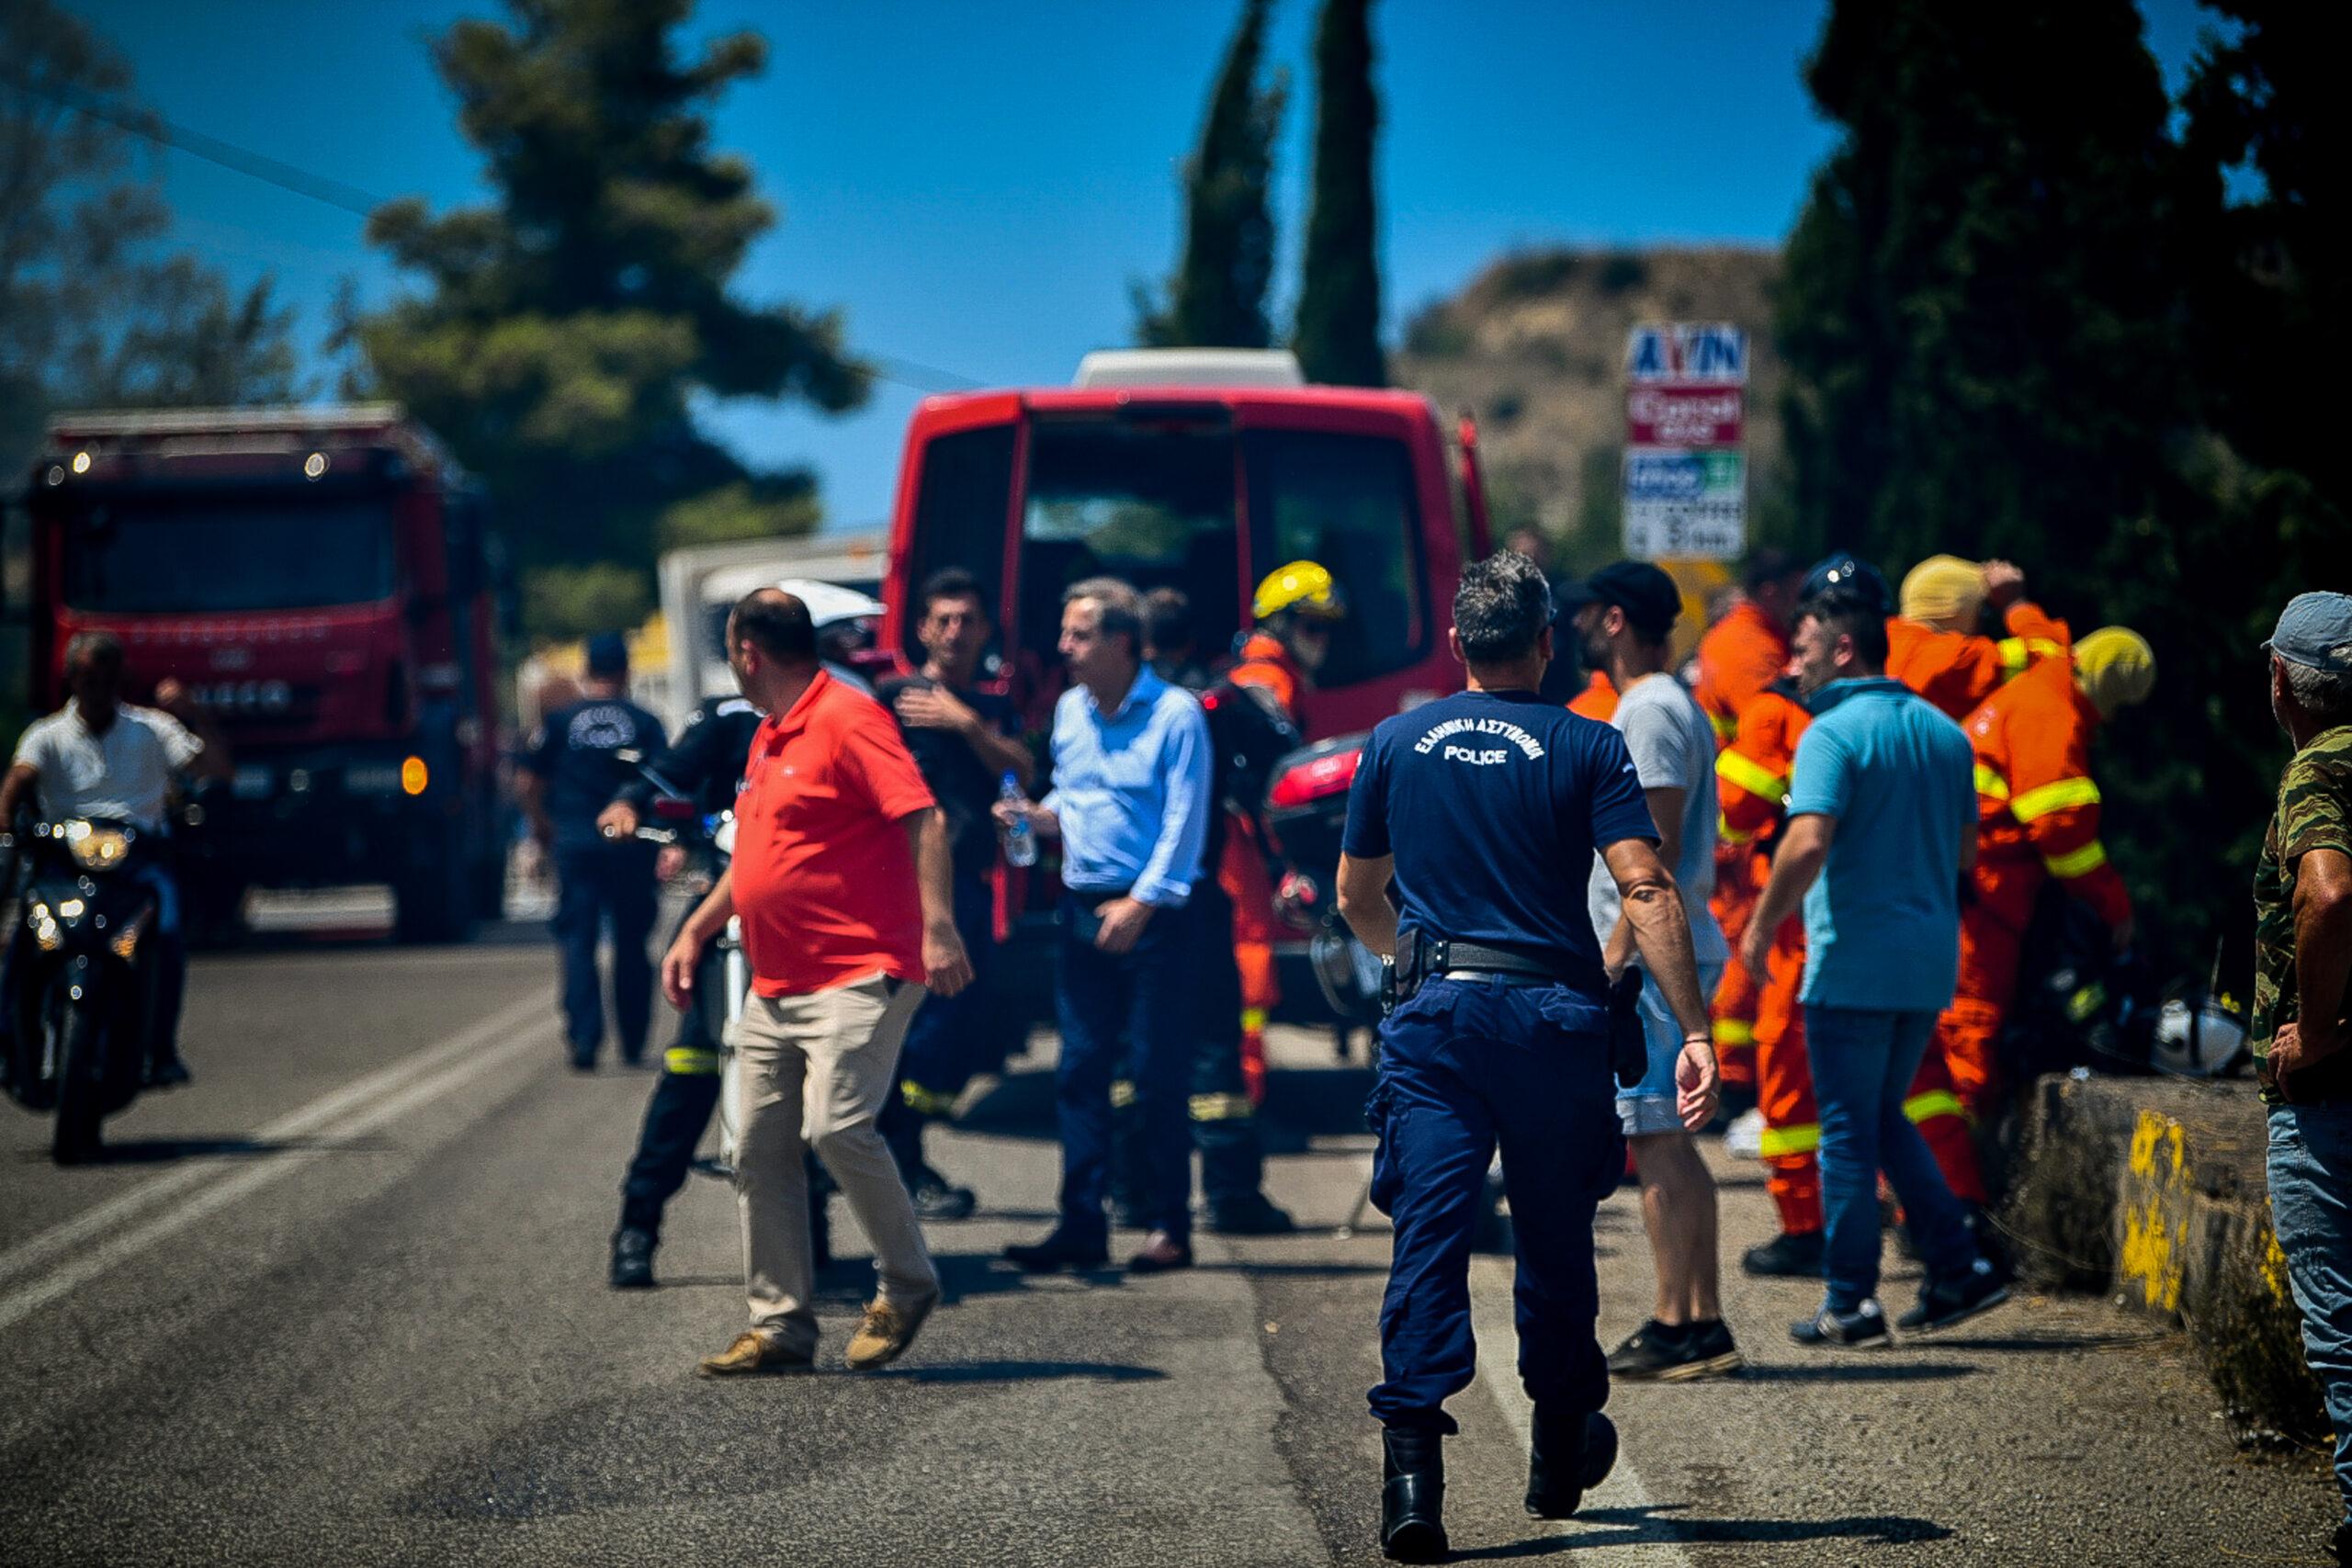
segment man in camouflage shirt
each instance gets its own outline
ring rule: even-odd
[[[2256,875],[2256,975],[2253,1032],[2267,1107],[2267,1165],[2274,1224],[2303,1326],[2307,1362],[2326,1389],[2344,1513],[2333,1540],[2339,1562],[2352,1555],[2352,1049],[2346,1016],[2347,972],[2352,972],[2352,596],[2314,592],[2291,600],[2268,644],[2272,709],[2297,750],[2285,773]]]

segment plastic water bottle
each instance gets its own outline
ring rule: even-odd
[[[1034,866],[1038,861],[1039,852],[1034,829],[1026,818],[1018,816],[1003,833],[1004,854],[1008,864],[1018,869]],[[1029,804],[1015,773],[1008,770],[1001,776],[999,798],[1018,807]]]

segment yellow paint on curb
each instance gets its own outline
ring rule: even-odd
[[[2178,1122],[2154,1110],[2142,1111],[2134,1131],[2123,1198],[2125,1233],[2118,1268],[2123,1279],[2139,1282],[2146,1307],[2170,1314],[2178,1310],[2187,1261],[2188,1183],[2183,1128]]]

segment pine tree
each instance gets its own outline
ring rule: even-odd
[[[707,107],[727,86],[763,67],[765,43],[749,32],[717,39],[695,61],[681,60],[673,35],[691,12],[691,0],[510,0],[514,25],[463,20],[435,41],[435,62],[460,102],[460,129],[486,158],[498,203],[431,218],[419,199],[391,202],[371,217],[368,234],[431,288],[350,323],[376,387],[405,403],[484,479],[529,576],[536,630],[557,635],[600,628],[617,615],[613,568],[631,573],[649,600],[652,558],[674,526],[703,538],[803,531],[814,524],[813,485],[805,472],[755,473],[697,430],[690,410],[695,396],[801,399],[829,412],[854,408],[867,393],[867,372],[842,353],[838,315],[741,302],[727,288],[752,243],[775,222],[746,164],[708,148]]]
[[[1380,338],[1380,297],[1374,170],[1378,107],[1372,81],[1373,50],[1368,16],[1371,0],[1325,0],[1316,38],[1317,107],[1313,186],[1295,342],[1309,379],[1337,385],[1384,386],[1388,379]]]
[[[1288,91],[1282,73],[1264,89],[1258,85],[1270,0],[1245,0],[1242,16],[1216,80],[1199,146],[1185,166],[1186,234],[1181,264],[1168,286],[1166,305],[1158,306],[1137,290],[1138,337],[1146,345],[1263,348],[1272,341],[1267,306],[1276,236],[1268,197],[1273,150]]]

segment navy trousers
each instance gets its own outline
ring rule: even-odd
[[[595,954],[601,931],[609,924],[613,946],[613,999],[616,1027],[622,1056],[633,1062],[641,1055],[650,1026],[652,991],[652,964],[647,944],[656,917],[658,894],[653,874],[654,846],[638,841],[616,842],[558,842],[554,857],[560,889],[552,925],[560,950],[560,991],[568,1041],[575,1062],[594,1061],[604,1034],[604,1008]]]
[[[995,951],[992,888],[987,880],[959,876],[954,885],[955,921],[974,971],[974,983],[953,998],[931,995],[921,1004],[909,1028],[901,1051],[898,1091],[887,1099],[876,1124],[910,1181],[921,1163],[921,1129],[924,1119],[947,1115],[968,1080],[989,1064],[987,1052],[994,1032],[989,980]]]
[[[1370,1393],[1371,1412],[1386,1426],[1453,1433],[1457,1428],[1442,1402],[1469,1384],[1476,1369],[1467,1270],[1485,1177],[1499,1145],[1517,1246],[1516,1309],[1520,1375],[1527,1394],[1544,1410],[1572,1416],[1601,1408],[1609,1393],[1605,1359],[1596,1337],[1598,1294],[1592,1225],[1598,1204],[1616,1185],[1625,1165],[1601,1002],[1563,987],[1430,980],[1380,1026],[1380,1068],[1366,1115],[1377,1137],[1372,1199],[1394,1222],[1393,1258],[1380,1320],[1385,1380]]]
[[[1156,909],[1134,948],[1125,954],[1108,954],[1075,935],[1073,921],[1108,896],[1065,896],[1057,980],[1057,1009],[1061,1042],[1057,1078],[1057,1117],[1064,1155],[1059,1229],[1076,1243],[1096,1245],[1107,1237],[1106,1199],[1113,1149],[1112,1085],[1124,1062],[1134,1095],[1137,1211],[1145,1224],[1184,1241],[1190,1235],[1190,1140],[1187,1120],[1187,1088],[1196,1039],[1198,910],[1192,907]]]

